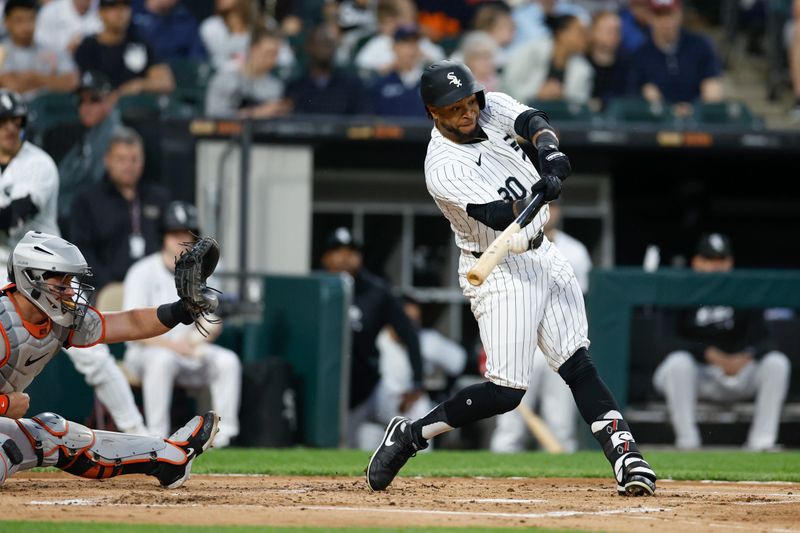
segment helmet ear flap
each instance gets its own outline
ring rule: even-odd
[[[485,93],[486,92],[482,90],[480,91],[475,93],[479,105],[479,109],[484,109],[486,104]]]

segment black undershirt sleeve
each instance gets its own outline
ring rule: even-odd
[[[468,215],[489,227],[495,230],[501,231],[505,229],[514,221],[516,217],[513,211],[513,202],[508,202],[500,200],[484,204],[467,204],[466,211]]]
[[[521,113],[516,119],[514,125],[515,132],[526,140],[531,140],[535,133],[544,128],[551,128],[547,114],[542,111],[534,109],[530,109]]]

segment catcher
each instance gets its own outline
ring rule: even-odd
[[[206,287],[205,280],[214,270],[219,254],[217,242],[210,238],[202,239],[176,261],[176,283],[180,300],[154,308],[142,308],[103,315],[87,303],[94,289],[83,281],[92,273],[79,249],[65,240],[48,234],[30,231],[17,244],[8,260],[8,275],[12,282],[0,291],[0,441],[0,485],[15,472],[41,466],[53,466],[78,476],[100,479],[126,474],[144,474],[156,477],[163,488],[178,488],[188,479],[193,460],[211,446],[219,426],[219,417],[213,410],[194,418],[167,439],[93,430],[50,412],[42,413],[32,418],[23,418],[29,406],[29,397],[23,391],[62,347],[86,347],[101,343],[115,343],[161,335],[180,323],[189,324],[214,311],[218,303],[213,290]]]

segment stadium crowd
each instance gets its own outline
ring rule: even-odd
[[[601,112],[611,100],[632,97],[669,105],[678,117],[692,115],[692,104],[720,102],[726,98],[721,81],[724,65],[696,15],[701,3],[688,0],[489,0],[473,2],[433,2],[422,0],[315,0],[306,2],[234,0],[184,2],[173,0],[2,0],[0,85],[20,93],[29,102],[46,93],[72,93],[82,73],[101,70],[109,79],[115,99],[145,94],[170,95],[158,103],[172,112],[220,117],[274,117],[294,113],[403,115],[425,116],[418,98],[418,76],[426,64],[447,57],[463,60],[489,90],[503,90],[523,102],[567,101]],[[787,24],[784,41],[794,96],[800,97],[799,35],[791,30],[791,0],[738,2],[750,21],[781,3]]]

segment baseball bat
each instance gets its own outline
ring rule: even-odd
[[[563,453],[564,451],[562,446],[541,418],[537,415],[524,403],[520,403],[517,408],[523,418],[531,433],[548,453]]]
[[[468,281],[474,286],[480,286],[499,262],[503,260],[508,253],[509,249],[511,236],[521,230],[522,224],[528,217],[532,217],[532,213],[540,208],[543,204],[543,192],[539,191],[536,195],[526,207],[517,217],[490,245],[483,253],[476,263],[467,274]]]

